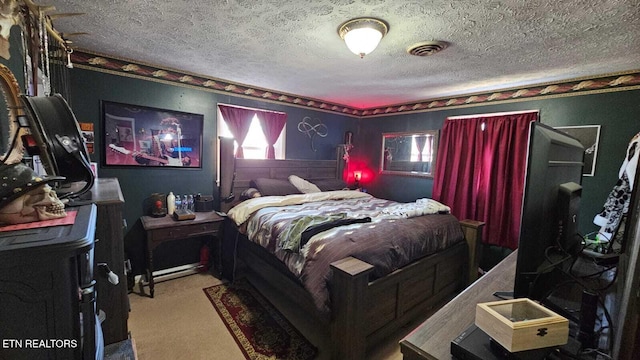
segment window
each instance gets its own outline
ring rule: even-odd
[[[256,115],[254,115],[246,138],[244,142],[243,149],[245,159],[265,159],[266,154],[267,142],[259,121]],[[285,145],[286,125],[282,131],[278,139],[274,145],[276,159],[285,159]],[[227,137],[233,137],[219,110],[218,111],[218,119],[222,120],[218,122],[218,136]],[[238,143],[234,141],[234,151],[237,150]]]

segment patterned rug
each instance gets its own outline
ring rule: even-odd
[[[223,284],[203,289],[209,299],[241,349],[247,359],[278,359],[304,360],[316,358],[317,350],[303,335],[288,322],[280,312],[245,279],[240,279],[232,284]]]

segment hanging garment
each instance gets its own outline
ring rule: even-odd
[[[640,152],[638,148],[640,141],[640,132],[634,136],[629,144],[625,158],[619,172],[619,179],[610,193],[604,204],[602,211],[596,215],[593,222],[601,228],[599,232],[606,240],[611,240],[619,227],[621,219],[628,212],[631,195],[633,189],[635,176]]]

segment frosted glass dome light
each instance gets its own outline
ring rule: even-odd
[[[356,18],[343,23],[338,30],[339,35],[345,42],[347,46],[354,54],[358,55],[362,58],[373,51],[378,45],[381,40],[388,31],[388,25],[384,22],[380,20],[371,18]]]

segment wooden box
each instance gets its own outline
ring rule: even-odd
[[[567,319],[536,303],[526,298],[491,302],[477,304],[475,324],[497,342],[510,352],[516,352],[566,344],[568,340],[569,324]]]

